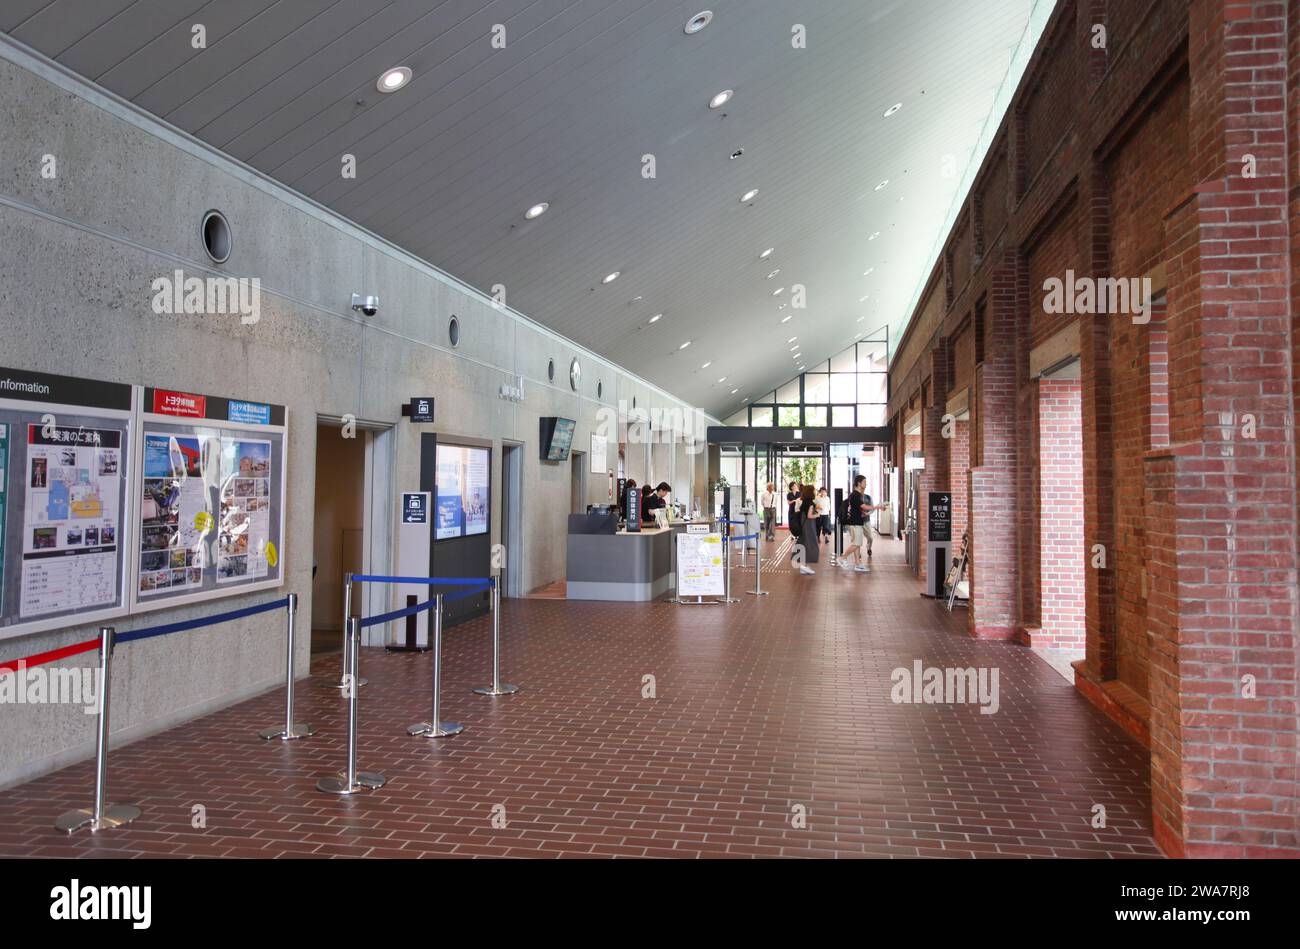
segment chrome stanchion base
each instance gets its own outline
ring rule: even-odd
[[[418,723],[407,728],[408,735],[415,737],[419,736],[433,738],[449,736],[457,734],[464,730],[464,726],[458,723],[440,722],[435,726],[430,723]]]
[[[357,772],[355,784],[349,786],[346,774],[323,777],[317,783],[316,787],[318,791],[341,795],[348,795],[357,793],[361,791],[380,788],[386,784],[386,777],[378,773],[364,772]]]
[[[295,723],[291,726],[291,730],[287,731],[282,727],[273,727],[265,729],[259,732],[260,737],[267,740],[278,738],[285,740],[291,740],[304,737],[309,737],[315,733],[315,727],[310,724]]]
[[[93,831],[119,827],[129,823],[141,816],[142,812],[138,806],[110,804],[104,807],[102,819],[96,823],[93,809],[89,808],[71,810],[61,815],[55,822],[54,826],[58,829],[70,833],[87,826]]]
[[[510,684],[502,684],[498,690],[491,687],[480,687],[472,689],[475,694],[492,696],[499,695],[516,694],[519,690],[518,686]]]
[[[744,591],[748,594],[753,595],[760,595],[758,596],[769,595],[770,591],[754,590]]]
[[[349,685],[344,682],[339,682],[337,683],[329,683],[328,686],[345,692]],[[358,688],[367,684],[368,680],[364,677],[356,680],[355,684]]]

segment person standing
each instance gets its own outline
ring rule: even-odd
[[[765,539],[769,542],[774,541],[774,534],[776,510],[776,497],[773,483],[767,483],[765,491],[760,493],[759,501],[765,523]]]
[[[786,500],[788,505],[787,518],[787,527],[791,533],[797,540],[799,536],[798,531],[795,525],[796,511],[797,506],[800,499],[800,493],[798,489],[798,483],[795,481],[790,481],[787,488]]]
[[[812,485],[803,485],[800,490],[796,516],[799,523],[799,532],[796,536],[796,547],[792,559],[798,558],[798,568],[801,574],[811,575],[816,573],[807,565],[819,562],[819,542],[817,517],[816,494]]]
[[[825,487],[818,489],[815,501],[816,506],[818,535],[821,542],[828,540],[831,536],[830,520],[831,502]]]

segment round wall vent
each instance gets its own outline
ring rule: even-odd
[[[214,209],[206,212],[202,220],[201,235],[205,251],[212,261],[222,264],[228,260],[232,247],[232,238],[230,226],[224,215],[219,211]]]
[[[454,314],[449,320],[448,335],[450,345],[454,348],[458,346],[460,335],[460,328],[458,319]]]
[[[553,382],[555,377],[555,369],[554,358],[548,360],[547,376],[549,381]]]

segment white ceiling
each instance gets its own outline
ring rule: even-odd
[[[888,324],[896,340],[973,162],[977,163],[1022,66],[1048,0],[347,0],[6,0],[0,7],[2,31],[489,293],[504,284],[509,305],[722,418],[795,374],[787,339],[797,334],[806,358],[819,361]],[[376,78],[397,64],[411,67],[414,79],[396,94],[377,93]],[[791,285],[807,287],[807,307],[780,326]],[[716,14],[710,26],[690,37],[682,26],[706,5]],[[709,98],[728,87],[737,94],[724,108],[711,112]],[[533,222],[523,220],[525,209],[544,200],[551,210]],[[356,179],[339,174],[344,152],[357,157]],[[192,25],[206,27],[207,49],[191,48]],[[792,25],[806,27],[807,48],[792,48]],[[492,48],[493,24],[505,24],[506,47]],[[657,177],[641,176],[645,154],[655,155]],[[738,200],[751,187],[760,193],[749,206]],[[623,275],[607,287],[599,279],[615,269]]]

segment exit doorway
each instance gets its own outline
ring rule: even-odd
[[[311,639],[313,655],[342,650],[344,583],[346,573],[389,572],[394,516],[391,485],[393,434],[391,427],[321,417],[316,425],[315,487],[312,553]],[[353,589],[352,616],[361,616],[383,611],[388,602],[388,593],[384,588],[359,586]],[[383,628],[375,627],[366,631],[365,645],[382,644]]]

